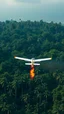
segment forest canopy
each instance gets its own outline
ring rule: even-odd
[[[45,114],[64,114],[64,27],[61,23],[57,23],[49,22],[51,23],[43,22],[43,20],[33,22],[29,20],[30,21],[21,21],[19,22],[11,20],[12,21],[7,20],[6,22],[0,22],[0,114]],[[15,61],[14,56],[17,56],[29,58],[35,57],[33,58],[43,58],[52,57],[52,61],[42,62],[40,66],[35,67],[35,77],[32,81],[30,78],[29,73],[30,67],[25,66],[24,62],[22,61],[16,60]]]

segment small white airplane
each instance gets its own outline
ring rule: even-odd
[[[36,65],[40,65],[40,63],[35,63],[38,62],[50,60],[53,58],[49,58],[37,59],[33,59],[35,58],[30,59],[18,57],[15,56],[14,58],[17,59],[27,61],[31,63],[25,63],[25,65],[34,65],[32,66]]]

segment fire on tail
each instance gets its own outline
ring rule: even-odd
[[[30,78],[33,79],[35,75],[34,65],[31,65],[30,74]]]

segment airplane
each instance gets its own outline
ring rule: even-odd
[[[31,65],[31,66],[34,66],[34,65],[40,65],[40,63],[36,63],[36,62],[47,61],[47,60],[51,60],[52,58],[34,59],[33,57],[32,59],[22,58],[21,57],[17,57],[15,56],[14,58],[16,59],[19,59],[20,60],[28,61],[28,63],[25,63],[25,65]],[[30,63],[29,62],[30,62]]]
[[[31,58],[33,59],[23,58],[14,56],[16,57],[13,58],[21,60],[27,61],[29,62],[24,64],[26,65],[30,65],[31,67],[30,74],[30,78],[33,79],[35,75],[35,71],[34,73],[35,69],[34,71],[34,65],[40,65],[40,63],[38,62],[50,60],[53,58],[49,58],[37,59]],[[39,63],[36,63],[37,62]]]

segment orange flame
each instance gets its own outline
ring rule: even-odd
[[[34,70],[35,72],[34,67],[34,65],[31,65],[30,74],[30,78],[33,79],[35,75]]]

